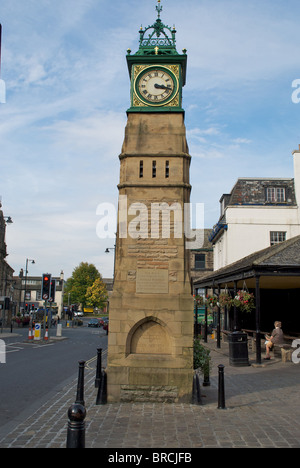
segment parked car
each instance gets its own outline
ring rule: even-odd
[[[108,319],[104,322],[103,326],[103,330],[107,331],[108,334],[108,331],[109,323]]]
[[[93,327],[97,328],[100,327],[100,323],[98,319],[90,319],[90,321],[88,323],[88,327]]]
[[[103,326],[106,321],[107,321],[107,317],[100,317],[99,320],[101,326]]]
[[[82,311],[77,311],[79,312],[74,312],[74,316],[77,317],[83,317],[84,315]]]

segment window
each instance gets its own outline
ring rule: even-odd
[[[156,178],[156,161],[153,161],[152,164],[152,177],[155,178]]]
[[[28,287],[28,285],[35,286],[41,286],[41,280],[35,280],[27,279],[27,281],[24,279],[22,279],[22,285],[25,285],[25,282]]]
[[[36,291],[36,301],[42,301],[43,299],[42,300],[42,295],[41,291]]]
[[[286,232],[275,231],[271,231],[270,234],[270,246],[275,245],[285,241],[286,239]]]
[[[165,170],[165,178],[169,178],[169,161],[166,161]]]
[[[201,270],[205,269],[205,254],[196,254],[195,257],[195,269],[197,270]]]
[[[283,187],[268,187],[267,190],[267,202],[276,203],[285,202],[286,197],[285,196],[285,188]]]
[[[142,178],[143,178],[143,161],[140,161],[139,172],[139,177]]]
[[[25,299],[25,301],[31,301],[31,291],[26,290]]]

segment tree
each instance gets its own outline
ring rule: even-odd
[[[107,301],[108,297],[106,286],[103,281],[102,278],[98,278],[94,281],[93,285],[88,288],[86,294],[86,304],[91,307],[96,308],[103,308]]]
[[[86,294],[89,287],[93,285],[96,279],[101,278],[100,274],[96,267],[92,264],[81,262],[79,266],[75,268],[73,272],[71,277],[66,281],[65,292],[65,298],[70,297],[70,303],[78,303],[82,304],[83,309],[87,304]]]

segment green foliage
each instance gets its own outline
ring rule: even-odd
[[[210,355],[210,350],[204,347],[200,342],[200,340],[196,339],[194,341],[193,368],[196,369],[200,368],[200,369],[205,376],[209,373],[210,367],[211,358]]]
[[[71,277],[66,281],[65,290],[65,302],[67,302],[70,293],[70,304],[79,303],[84,307],[87,305],[87,296],[86,298],[87,291],[94,283],[96,279],[101,279],[101,275],[94,265],[83,262],[81,262],[79,266],[75,268],[73,272]]]
[[[101,308],[106,304],[108,297],[106,286],[103,282],[101,278],[96,278],[92,286],[88,287],[86,294],[86,302],[87,306],[95,308]]]

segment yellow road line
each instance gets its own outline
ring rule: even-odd
[[[85,362],[85,368],[92,370],[91,369],[89,366],[91,364],[96,360],[97,360],[97,354],[96,356]],[[106,355],[107,354],[107,350],[106,348],[103,352],[102,350],[102,356]]]

